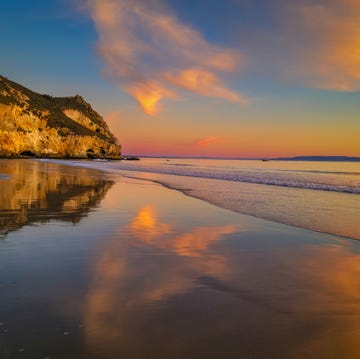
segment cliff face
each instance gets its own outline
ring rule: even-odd
[[[47,95],[40,95],[18,84],[0,76],[0,157],[6,158],[27,156],[59,158],[120,158],[121,147],[103,119],[81,96],[77,95],[73,97],[54,97]]]

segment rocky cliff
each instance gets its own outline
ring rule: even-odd
[[[18,84],[0,76],[0,157],[6,158],[21,157],[76,158],[109,158],[116,159],[120,158],[121,147],[103,119],[81,96],[77,95],[73,97],[54,97],[36,93]]]

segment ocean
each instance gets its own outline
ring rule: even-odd
[[[360,163],[354,162],[276,161],[211,159],[157,158],[143,158],[139,161],[113,161],[109,162],[87,161],[72,161],[73,164],[101,169],[122,174],[126,176],[156,181],[170,188],[180,190],[187,195],[201,199],[223,208],[275,222],[356,239],[360,239]]]

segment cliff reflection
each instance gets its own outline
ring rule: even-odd
[[[38,161],[18,160],[2,160],[0,164],[0,216],[0,236],[6,235],[9,231],[16,230],[25,225],[46,222],[54,219],[76,223],[101,201],[113,183],[101,177],[97,171],[81,168],[74,168],[57,164]]]

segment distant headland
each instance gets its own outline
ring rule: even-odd
[[[297,156],[293,157],[275,158],[270,159],[272,160],[283,161],[321,161],[348,162],[360,162],[360,157],[340,156]]]
[[[53,97],[49,95],[42,95],[32,91],[0,75],[0,158],[44,157],[49,158],[94,158],[121,159],[121,147],[103,119],[80,95],[69,97]]]

